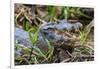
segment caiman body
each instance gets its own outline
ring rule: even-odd
[[[79,22],[71,24],[73,23],[69,23],[64,21],[60,21],[60,23],[59,24],[55,23],[47,23],[43,26],[41,28],[39,34],[38,42],[37,42],[36,46],[45,51],[49,50],[48,49],[47,45],[43,38],[42,34],[44,34],[47,39],[52,43],[52,45],[57,47],[57,44],[59,46],[63,43],[65,42],[66,44],[67,45],[69,41],[69,39],[70,37],[66,35],[63,34],[64,32],[62,34],[58,32],[60,31],[64,31],[62,30],[69,31],[81,28],[82,26],[83,25]],[[32,46],[32,44],[30,40],[28,32],[22,29],[16,27],[15,30],[15,35],[14,33],[15,40],[15,44],[18,44],[22,46],[27,48],[31,48]],[[20,50],[15,50],[15,55],[21,55],[21,50],[19,49]],[[33,35],[35,34],[33,33],[32,33]]]

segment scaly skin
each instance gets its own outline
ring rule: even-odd
[[[83,27],[82,26],[82,24],[78,22],[73,24],[66,22],[64,23],[58,23],[60,24],[52,23],[48,23],[43,26],[40,31],[41,31],[39,34],[39,36],[38,43],[35,45],[41,49],[45,50],[46,52],[48,50],[47,45],[44,40],[41,34],[44,34],[47,39],[55,46],[61,46],[63,42],[64,43],[67,45],[69,44],[69,39],[70,37],[65,35],[63,31],[63,34],[59,34],[59,31],[68,30],[69,31]],[[28,32],[23,30],[19,28],[15,28],[15,43],[19,44],[25,47],[31,48],[32,46],[32,44],[29,38]],[[20,52],[17,51],[14,53],[18,54]]]

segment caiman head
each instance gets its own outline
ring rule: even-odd
[[[44,25],[41,29],[42,34],[46,35],[45,36],[54,46],[59,47],[63,45],[65,45],[69,46],[73,43],[72,42],[76,40],[76,37],[71,34],[70,35],[70,31],[71,31],[82,28],[82,24],[79,22],[73,23],[65,22],[65,21],[58,24],[56,23],[52,23],[50,22]]]

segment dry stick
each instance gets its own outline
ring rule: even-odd
[[[72,59],[71,57],[71,62],[73,62],[75,60],[76,56],[75,55]]]
[[[16,17],[16,20],[24,11],[23,7],[20,12]]]
[[[87,45],[77,44],[79,45],[75,45],[73,46],[74,48],[81,47],[87,47],[91,49],[91,50],[95,50],[93,48]]]
[[[72,35],[68,32],[65,32],[66,35],[70,37],[70,39],[74,39],[75,41],[78,40],[79,40],[79,38],[75,38],[77,37]]]
[[[25,12],[24,14],[25,18],[32,24],[32,22],[26,14]]]
[[[80,55],[82,56],[78,56],[73,59],[77,59],[76,58],[79,60],[80,59],[88,60],[90,58],[94,58],[94,55]]]
[[[25,17],[31,24],[32,22],[26,14],[24,8],[22,8],[20,13],[16,16],[16,21],[20,15],[23,14],[24,14]]]
[[[42,26],[44,26],[47,22],[36,16],[36,17],[39,21],[43,23]]]
[[[43,23],[40,28],[46,24],[47,22],[43,20],[36,15],[34,11],[34,9],[35,11],[34,6],[32,6],[32,16],[33,16],[39,20],[39,21]]]
[[[17,22],[18,17],[23,13],[23,8],[22,8],[20,13],[18,13],[18,16],[17,14],[15,20],[16,26],[19,26]]]
[[[94,58],[94,55],[81,55],[80,58],[84,58],[82,57],[87,58],[91,58],[89,57]]]
[[[66,35],[70,37],[74,37],[68,32],[65,32]]]
[[[28,64],[32,64],[24,57],[22,57],[24,61],[25,60]]]
[[[70,61],[71,58],[68,58],[64,60],[59,63],[64,63]]]
[[[65,52],[67,52],[69,56],[73,57],[72,54],[67,51]]]
[[[68,58],[60,62],[63,63],[70,61],[70,60],[73,61],[76,59],[74,58],[94,58],[94,55],[83,55],[81,56],[77,57],[79,56],[73,57],[73,60],[70,59],[72,58]]]
[[[16,16],[16,25],[19,26],[17,23],[17,20],[20,15],[23,14],[27,20],[31,23],[33,22],[28,18],[28,17],[25,12],[24,8],[22,8],[20,13]]]

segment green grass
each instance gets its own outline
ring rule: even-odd
[[[35,30],[37,29],[32,28],[27,32],[29,32],[29,36],[32,43],[32,47],[30,56],[30,60],[31,58],[30,62],[31,60],[36,63],[37,62],[39,61],[39,58],[43,58],[45,60],[51,61],[53,54],[54,48],[47,39],[44,35],[43,35],[45,43],[47,44],[48,52],[43,51],[36,46],[37,43],[39,38],[39,29]],[[37,52],[39,54],[34,57],[31,56],[32,54],[32,53],[33,50]],[[32,34],[34,31],[34,37]],[[34,59],[34,61],[32,60]]]
[[[56,9],[56,7],[52,6],[49,6],[48,9],[48,14],[50,17],[50,22],[54,21],[54,18],[56,18],[56,12],[57,14]]]
[[[28,31],[30,40],[32,44],[32,48],[30,49],[31,48],[23,49],[25,53],[29,55],[30,53],[30,57],[29,64],[36,64],[40,62],[41,61],[45,60],[49,62],[52,60],[54,49],[54,47],[50,42],[45,36],[42,32],[43,35],[42,36],[44,40],[47,45],[48,51],[46,51],[48,52],[44,51],[36,46],[38,42],[39,38],[39,35],[40,29],[39,25],[38,26],[32,26],[30,22],[29,23],[28,19],[25,18],[22,23],[23,23],[23,29],[27,31]],[[67,7],[63,6],[61,9],[60,7],[61,11],[61,16],[60,16],[56,14],[60,11],[57,11],[57,8],[59,7],[53,6],[49,6],[46,8],[48,13],[48,14],[46,15],[50,17],[46,20],[49,22],[53,22],[57,20],[63,19],[67,19],[66,20],[70,17],[71,17],[71,14],[75,15],[76,17],[78,16],[82,16],[86,18],[91,19],[91,18],[92,17],[88,16],[81,11],[81,8],[73,7]],[[81,43],[83,45],[86,41],[90,31],[90,29],[88,29],[84,28],[86,29],[82,30],[79,31]],[[19,57],[14,58],[20,62],[18,63],[22,63],[22,61],[24,61],[23,57],[21,57],[17,56]],[[39,54],[32,56],[32,52],[33,50],[37,53]],[[19,48],[20,48],[18,44],[15,45],[17,51]],[[79,50],[83,51],[84,54],[84,51],[89,51],[87,50],[86,50],[82,48]],[[41,23],[42,22],[43,24],[42,20],[40,21],[39,22]],[[37,22],[37,24],[39,24],[38,22],[39,21],[35,21]],[[45,20],[47,19],[39,18]],[[34,34],[34,35],[32,34],[33,32]]]
[[[80,35],[81,44],[83,45],[86,41],[90,32],[91,28],[89,28],[87,29],[88,24],[84,29],[83,31],[79,31]]]

